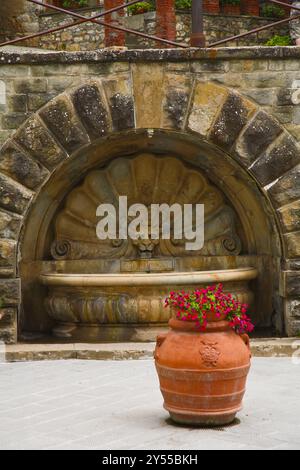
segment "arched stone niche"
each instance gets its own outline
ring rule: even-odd
[[[49,290],[39,282],[41,272],[72,273],[93,272],[108,272],[98,258],[83,263],[81,259],[56,260],[51,249],[55,241],[58,215],[66,208],[69,195],[84,184],[85,178],[93,171],[103,171],[120,158],[132,161],[142,154],[149,154],[156,159],[172,158],[193,171],[199,171],[209,185],[215,188],[234,215],[234,230],[241,244],[241,250],[233,255],[226,253],[194,257],[190,267],[198,271],[209,269],[255,267],[258,271],[258,277],[252,284],[255,300],[253,314],[258,327],[294,334],[297,327],[298,290],[297,283],[297,258],[299,254],[297,211],[299,194],[298,175],[299,149],[292,137],[272,118],[237,93],[220,86],[195,79],[187,83],[185,77],[170,88],[164,88],[155,96],[158,85],[154,80],[147,95],[134,92],[141,83],[141,69],[132,83],[123,75],[110,77],[72,89],[53,100],[27,121],[2,150],[1,171],[2,194],[0,200],[7,222],[7,229],[3,232],[2,246],[8,251],[6,266],[2,268],[3,284],[13,286],[18,300],[18,287],[22,281],[19,316],[19,331],[49,332],[53,325],[46,312],[44,301]],[[17,299],[7,302],[13,322]],[[9,231],[13,233],[15,241],[8,240]]]

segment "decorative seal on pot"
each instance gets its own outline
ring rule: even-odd
[[[203,362],[206,367],[217,367],[217,364],[221,353],[220,352],[216,346],[219,344],[216,342],[201,341],[202,345],[203,345],[199,351]]]

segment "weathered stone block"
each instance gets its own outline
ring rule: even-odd
[[[251,172],[255,175],[260,184],[264,186],[274,181],[282,175],[300,163],[300,149],[294,139],[289,134],[284,134],[279,137],[272,147],[271,147],[255,162],[251,168]]]
[[[21,226],[22,222],[22,217],[16,215],[2,210],[0,210],[0,237],[3,238],[9,239],[16,240],[18,239]]]
[[[25,113],[11,113],[2,116],[2,127],[5,129],[11,129],[13,130],[19,128],[24,122],[27,118],[29,116]]]
[[[132,94],[131,84],[128,74],[119,76],[118,78],[113,78],[109,80],[103,80],[103,85],[109,106],[112,120],[113,130],[118,131],[133,129],[135,126],[135,119],[134,100]]]
[[[166,95],[163,104],[163,115],[162,128],[181,129],[184,127],[186,120],[186,116],[188,108],[190,94],[192,90],[192,81],[189,74],[167,73],[166,74]]]
[[[45,78],[41,78],[27,79],[29,78],[23,79],[24,78],[20,79],[16,79],[14,82],[14,86],[16,93],[22,94],[35,93],[43,93],[47,91],[47,81]]]
[[[240,161],[246,166],[250,166],[269,145],[284,131],[277,121],[261,110],[251,121],[239,138],[236,144],[235,151]]]
[[[287,248],[287,254],[289,258],[296,258],[300,257],[300,230],[299,232],[295,232],[286,234],[284,236],[285,243]]]
[[[132,96],[128,95],[122,95],[118,93],[111,97],[110,101],[111,115],[113,124],[113,128],[115,131],[128,130],[134,128],[134,102]]]
[[[28,111],[35,112],[55,97],[55,93],[49,93],[31,94],[31,93],[27,95],[27,99]]]
[[[15,324],[11,325],[4,325],[4,326],[0,328],[0,341],[2,341],[6,344],[15,344],[17,341],[17,325],[15,321]]]
[[[230,149],[250,117],[255,111],[255,107],[253,103],[234,93],[230,93],[225,102],[216,120],[210,133],[210,136],[213,142],[226,149]]]
[[[35,189],[41,185],[49,175],[49,172],[37,162],[33,160],[11,144],[9,144],[1,150],[0,157],[0,171],[1,171],[12,178],[30,189]]]
[[[11,267],[15,268],[16,266],[16,242],[12,240],[6,239],[0,239],[0,267]]]
[[[278,214],[282,225],[284,228],[286,232],[298,231],[299,230],[300,232],[300,201],[296,201],[286,207],[282,208],[278,210]]]
[[[27,111],[27,97],[24,93],[23,95],[13,95],[8,97],[8,105],[9,109],[13,112],[22,112],[26,113]]]
[[[264,106],[271,106],[276,103],[277,97],[277,90],[276,88],[266,89],[256,89],[248,88],[242,91],[248,97],[253,100],[258,104]]]
[[[37,160],[41,162],[44,166],[50,170],[53,169],[67,157],[67,154],[63,152],[59,145],[57,144],[37,117],[31,117],[25,124],[14,136],[15,141]]]
[[[72,96],[75,107],[80,118],[91,138],[97,138],[105,136],[108,132],[110,126],[109,125],[108,111],[105,106],[103,98],[100,93],[99,88],[95,85],[84,85],[75,91]]]
[[[69,100],[65,97],[59,97],[47,105],[40,111],[40,115],[46,124],[53,133],[57,139],[66,150],[71,153],[89,142],[88,136],[83,126],[80,122]]]
[[[16,314],[16,310],[12,308],[0,308],[0,331],[3,326],[3,325],[12,324],[15,320]]]
[[[0,293],[1,305],[2,307],[19,305],[21,297],[20,280],[21,279],[0,279]]]
[[[3,208],[18,214],[23,214],[26,210],[32,197],[33,193],[4,175],[0,174],[0,206]]]
[[[133,89],[134,91],[136,118],[136,128],[158,128],[161,126],[162,118],[162,103],[165,95],[164,82],[164,69],[160,64],[152,63],[147,63],[143,64],[132,64]]]
[[[228,96],[228,91],[227,89],[212,83],[204,83],[197,81],[195,85],[194,98],[188,121],[188,128],[192,131],[196,132],[203,136],[206,136],[213,122],[218,111]]]
[[[268,190],[270,196],[274,204],[279,208],[291,203],[296,200],[300,199],[300,165],[297,166],[276,181]]]
[[[291,317],[290,314],[290,307],[288,301],[285,306],[285,320],[286,332],[287,336],[292,337],[299,336],[300,330],[300,319]],[[295,351],[296,353],[296,348]]]
[[[300,300],[290,300],[289,303],[290,316],[292,317],[299,318],[300,320]]]
[[[166,98],[165,107],[164,105],[164,110],[168,118],[169,127],[177,129],[181,129],[183,127],[188,105],[189,95],[185,91],[181,90],[177,90],[173,89],[168,92]],[[163,127],[167,127],[167,123],[165,122]]]

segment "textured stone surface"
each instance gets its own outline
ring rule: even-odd
[[[221,111],[214,124],[210,134],[212,141],[224,148],[228,149],[233,145],[239,134],[247,122],[251,114],[255,109],[254,105],[249,101],[243,99],[239,96],[233,93],[231,93],[227,98],[223,106]]]
[[[73,94],[73,101],[78,114],[88,133],[93,138],[97,138],[105,136],[109,130],[108,113],[99,89],[96,85],[85,85],[77,89]]]
[[[35,189],[43,183],[48,176],[48,171],[37,162],[30,158],[16,147],[11,144],[2,149],[0,160],[0,171],[30,189]]]
[[[188,128],[192,131],[199,133],[201,135],[206,136],[211,126],[218,111],[228,95],[228,90],[212,83],[195,82],[194,98],[188,122]]]
[[[15,318],[15,309],[11,308],[0,308],[0,325],[9,324],[13,322]]]
[[[111,114],[113,123],[113,127],[115,131],[128,130],[134,128],[134,105],[133,98],[129,95],[124,95],[117,93],[110,97],[110,102]]]
[[[136,128],[160,128],[162,117],[162,104],[164,96],[164,88],[163,84],[164,80],[164,70],[157,64],[142,64],[138,67],[134,63],[132,67],[133,79],[133,86],[136,108]]]
[[[1,238],[3,238],[17,240],[18,238],[22,222],[22,218],[21,217],[3,210],[0,210],[0,234]]]
[[[2,306],[12,306],[19,305],[20,301],[20,280],[18,279],[0,279],[0,298],[2,302]]]
[[[282,225],[287,232],[297,231],[300,230],[300,201],[295,201],[290,205],[286,207],[279,210],[278,212]]]
[[[286,271],[288,272],[284,272],[284,285],[285,291],[284,293],[285,297],[295,297],[300,296],[300,272],[294,271]]]
[[[16,242],[12,240],[4,239],[0,239],[0,266],[3,267],[13,267],[13,271],[11,272],[14,272],[16,264]]]
[[[259,111],[238,139],[235,149],[241,162],[246,166],[250,166],[282,132],[282,128],[276,120],[262,111]]]
[[[285,242],[287,247],[288,255],[289,258],[295,258],[300,257],[300,230],[299,232],[295,232],[287,234],[284,235]]]
[[[61,97],[51,102],[51,103],[41,110],[40,115],[46,124],[53,133],[57,139],[66,150],[71,153],[83,145],[88,143],[89,140],[85,130],[77,118],[68,99],[64,97]]]
[[[66,155],[54,140],[52,136],[48,133],[46,129],[42,124],[38,117],[31,117],[26,123],[17,133],[14,137],[17,143],[36,159],[41,162],[44,166],[50,170],[54,168],[67,157]]]
[[[274,181],[289,170],[296,166],[300,161],[300,149],[293,138],[288,135],[282,135],[275,141],[273,146],[270,148],[262,155],[258,159],[251,168],[252,173],[254,174],[262,186],[264,186]]]
[[[32,193],[24,187],[16,183],[12,180],[3,175],[0,174],[0,206],[3,208],[21,215],[25,212],[32,197]]]
[[[296,167],[286,174],[280,178],[278,180],[269,190],[269,193],[276,207],[281,207],[294,201],[300,199],[300,167],[298,164]]]
[[[170,120],[173,124],[172,128],[173,127],[179,129],[182,127],[187,109],[188,101],[188,95],[184,91],[178,90],[171,90],[168,94],[166,98],[166,104],[164,109],[168,115]]]

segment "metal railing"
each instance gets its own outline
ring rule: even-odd
[[[90,22],[106,28],[137,36],[145,39],[154,41],[165,45],[182,48],[189,48],[190,46],[167,39],[134,30],[112,23],[98,20],[105,16],[119,11],[139,2],[141,0],[133,0],[108,10],[102,12],[92,17],[87,17],[73,10],[69,10],[64,8],[43,2],[39,0],[25,0],[31,3],[62,13],[77,19],[77,21],[25,36],[6,41],[0,44],[0,47],[11,45],[36,38],[42,36],[50,34],[76,26]],[[299,11],[299,13],[272,23],[251,30],[246,32],[207,44],[205,40],[203,17],[203,0],[192,0],[192,20],[191,47],[204,47],[211,48],[225,44],[229,42],[237,40],[265,30],[288,23],[295,20],[300,19],[300,8],[290,5],[279,0],[267,0],[271,3],[277,4],[292,9]]]

